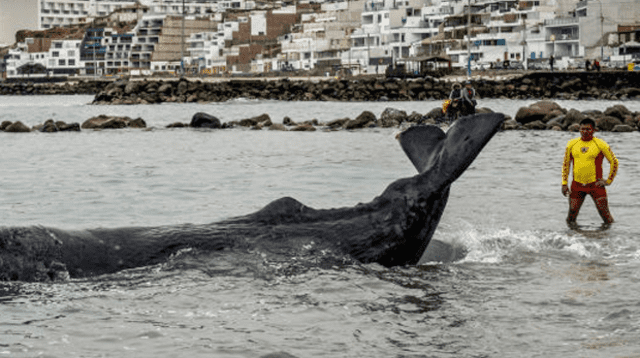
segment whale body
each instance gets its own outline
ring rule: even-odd
[[[30,227],[0,227],[0,280],[43,281],[56,279],[63,272],[73,278],[93,276],[160,263],[182,249],[196,249],[200,251],[242,250],[289,254],[310,247],[348,256],[363,263],[377,262],[385,266],[416,265],[427,247],[444,211],[452,184],[468,167],[501,126],[505,116],[496,112],[464,117],[455,122],[446,133],[438,127],[429,125],[411,127],[399,135],[400,145],[419,173],[415,176],[394,181],[377,197],[370,202],[349,207],[319,210],[308,207],[292,198],[286,197],[274,201],[255,213],[209,224],[195,225],[190,224],[153,227],[134,227],[69,231],[38,226]]]

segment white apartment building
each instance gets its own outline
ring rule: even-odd
[[[6,66],[7,74],[7,78],[22,77],[39,77],[66,76],[78,74],[82,66],[80,59],[80,53],[81,39],[57,40],[27,38],[24,42],[18,43],[15,49],[10,49]]]
[[[90,22],[92,18],[106,16],[119,9],[134,6],[137,1],[133,0],[0,0],[0,45],[12,45],[15,41],[15,33],[20,30],[44,30],[52,28]],[[200,15],[217,12],[223,12],[228,9],[252,9],[256,7],[255,0],[230,0],[218,1],[184,0],[185,5],[184,12],[189,15]],[[151,13],[174,15],[182,14],[182,0],[138,0],[140,4],[148,7]]]
[[[295,69],[309,69],[321,66],[329,71],[335,67],[342,66],[344,54],[350,50],[350,40],[348,35],[360,27],[361,14],[363,10],[365,0],[358,1],[346,1],[323,4],[322,8],[323,12],[302,15],[302,31],[298,33],[292,33],[279,37],[282,49],[282,53],[275,68],[289,67]]]
[[[38,3],[40,18],[40,22],[39,29],[46,29],[88,22],[88,18],[106,16],[116,10],[133,5],[137,2],[130,0],[40,0]]]
[[[214,74],[213,68],[214,64],[218,64],[221,59],[224,61],[223,51],[225,43],[224,33],[214,32],[201,32],[192,34],[187,41],[187,48],[189,53],[189,57],[186,61],[188,65],[197,70],[197,73]]]
[[[405,0],[374,0],[365,2],[361,16],[361,27],[355,30],[351,35],[351,50],[347,55],[343,54],[343,62],[351,67],[357,64],[365,73],[375,73],[376,69],[380,72],[392,62],[391,57],[391,52],[389,46],[390,35],[391,13],[400,11],[399,5],[404,5]]]

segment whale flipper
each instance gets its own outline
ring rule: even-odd
[[[494,134],[500,129],[500,125],[504,120],[504,115],[499,113],[489,113],[463,117],[456,121],[446,133],[436,126],[432,125],[411,127],[399,136],[401,146],[420,174],[432,169],[438,171],[432,174],[444,179],[449,183],[455,181],[467,168]]]

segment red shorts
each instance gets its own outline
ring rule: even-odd
[[[587,184],[582,184],[572,180],[571,188],[571,192],[570,197],[573,198],[583,197],[587,195],[587,194],[591,195],[594,199],[598,199],[598,198],[607,196],[605,186],[596,186],[596,182],[591,183]]]

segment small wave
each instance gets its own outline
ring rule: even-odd
[[[466,256],[457,262],[497,263],[516,260],[523,261],[535,260],[534,256],[545,255],[567,254],[584,258],[588,258],[602,253],[603,248],[600,242],[591,240],[584,236],[569,233],[534,230],[517,231],[510,228],[479,228],[468,225],[457,231],[445,233],[439,236],[438,240],[460,250],[466,251]]]

